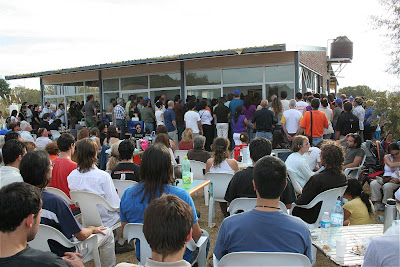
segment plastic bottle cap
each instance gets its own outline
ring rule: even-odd
[[[324,215],[329,215],[329,212],[324,212]]]
[[[183,157],[186,159],[187,159],[187,156]]]

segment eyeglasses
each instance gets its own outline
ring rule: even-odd
[[[393,157],[398,156],[400,153],[400,152],[396,152],[396,153],[390,155]]]

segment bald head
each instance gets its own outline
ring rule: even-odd
[[[262,108],[267,108],[268,106],[268,100],[264,99],[265,100],[262,100],[260,105],[261,105]]]
[[[168,108],[173,108],[174,106],[174,101],[170,100],[169,102],[168,100]]]

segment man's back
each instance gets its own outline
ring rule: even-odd
[[[140,182],[140,176],[139,172],[140,170],[139,166],[134,163],[119,163],[112,171],[111,175],[112,179],[129,180]]]
[[[67,178],[70,173],[77,168],[77,163],[72,161],[71,159],[65,158],[57,158],[53,160],[53,165],[52,178],[50,182],[49,186],[57,188],[63,191],[69,198],[69,194],[70,190],[68,186]],[[77,209],[75,206],[71,209],[73,210]]]
[[[316,110],[311,110],[313,111],[308,112],[305,112],[305,113],[302,120],[301,119],[300,125],[301,127],[306,129],[305,132],[307,136],[311,136],[311,112],[312,112],[312,137],[322,137],[323,135],[323,131],[325,127],[328,127],[328,121],[325,114],[323,112]]]
[[[304,254],[312,261],[311,250],[311,240],[310,233],[306,225],[302,220],[286,214],[280,211],[270,212],[261,211],[253,209],[252,211],[247,212],[232,216],[224,220],[220,228],[214,249],[214,253],[219,260],[228,253],[244,251],[273,252],[288,252]]]
[[[46,252],[34,249],[27,246],[25,249],[10,257],[0,258],[0,266],[15,267],[27,266],[32,267],[52,266],[57,267],[64,267],[68,266],[62,259],[58,257],[54,254],[50,252]]]
[[[237,106],[243,106],[244,103],[243,100],[239,99],[236,99],[232,100],[229,104],[229,108],[231,112],[231,114],[234,114]]]
[[[292,134],[297,132],[298,126],[299,128],[299,123],[302,116],[302,113],[299,111],[295,109],[290,109],[286,111],[284,111],[281,122],[286,124],[285,125],[285,126],[288,132]]]
[[[337,120],[336,129],[336,130],[340,132],[340,136],[341,135],[345,136],[350,133],[355,133],[360,130],[359,129],[359,121],[357,117],[353,114],[348,112],[345,112],[339,116]]]

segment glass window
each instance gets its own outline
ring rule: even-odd
[[[73,101],[81,103],[84,101],[84,95],[76,95],[74,96],[68,96],[67,95],[66,100],[69,108],[71,101]]]
[[[104,93],[103,102],[103,109],[106,109],[108,113],[113,111],[113,107],[111,103],[110,102],[111,99],[117,100],[118,96],[119,98],[119,94],[118,92],[115,92],[111,93]]]
[[[119,79],[106,79],[108,80],[103,80],[103,91],[119,91]]]
[[[221,84],[221,70],[207,70],[205,71],[198,71],[186,72],[186,85],[188,86],[201,85],[208,85]]]
[[[258,94],[258,95],[262,96],[262,85],[256,85],[254,86],[242,86],[224,87],[223,90],[223,95],[233,94],[236,89],[240,90],[241,94],[245,95],[243,96],[249,95],[252,97]]]
[[[270,101],[272,95],[274,94],[280,97],[280,93],[281,91],[285,91],[289,94],[288,95],[287,99],[289,99],[287,100],[294,99],[294,83],[274,83],[270,84],[266,84],[266,91],[267,99]]]
[[[57,108],[59,106],[57,105],[61,103],[65,105],[64,101],[64,97],[59,97],[55,98],[45,98],[45,101],[50,103],[51,104],[51,108],[55,111]]]
[[[44,85],[44,95],[55,95],[57,94],[56,89],[56,85]]]
[[[180,89],[175,89],[177,90],[166,90],[154,91],[150,92],[150,98],[152,103],[154,103],[156,97],[159,96],[166,95],[166,100],[174,100],[174,98],[176,95],[180,95]],[[143,95],[142,95],[144,97],[148,97]]]
[[[89,81],[85,82],[86,88],[86,94],[88,93],[92,93],[99,92],[99,81],[97,80],[95,81]]]
[[[167,74],[151,75],[150,78],[150,87],[153,88],[173,87],[179,87],[180,85],[181,78],[180,77],[180,73],[175,73],[171,74]]]
[[[83,82],[77,82],[75,83],[69,83],[63,84],[65,95],[72,95],[80,93],[84,93],[84,89]]]
[[[239,69],[231,69],[223,70],[223,82],[226,84],[247,83],[255,83],[262,82],[263,80],[263,69],[261,68],[241,68]]]
[[[129,90],[144,89],[148,89],[148,76],[139,76],[135,77],[121,78],[121,89],[124,90]]]
[[[276,66],[266,67],[266,82],[283,82],[294,81],[294,76],[295,72],[294,65],[285,65],[283,66]]]
[[[203,89],[187,90],[187,95],[192,95],[197,96],[195,97],[201,101],[204,98],[206,98],[208,103],[206,104],[210,104],[210,101],[213,99],[219,99],[217,98],[221,97],[221,89],[219,88],[215,88],[217,89]]]

